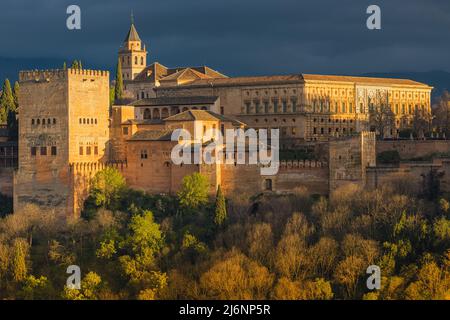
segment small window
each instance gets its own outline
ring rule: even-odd
[[[272,191],[272,180],[270,179],[266,179],[265,182],[265,190],[270,191]]]
[[[86,155],[91,155],[91,148],[92,147],[88,146],[86,148]]]
[[[37,123],[39,126],[40,123],[40,119],[37,119]]]
[[[34,125],[35,124],[35,120],[33,119],[31,119],[31,124]]]
[[[79,149],[79,155],[83,155],[83,146],[80,146]]]
[[[47,155],[47,147],[41,147],[40,150],[40,155],[44,156]]]
[[[56,146],[52,146],[51,149],[51,154],[52,156],[56,156],[57,154],[57,147]]]
[[[55,126],[56,122],[56,118],[53,118],[53,123]]]
[[[42,124],[45,125],[46,124],[46,120],[44,119],[42,119]]]
[[[123,127],[123,135],[128,135],[128,127]]]
[[[97,124],[97,118],[95,118],[94,122],[95,120],[95,124]]]
[[[82,124],[82,118],[79,119],[79,124]]]
[[[36,156],[37,150],[37,148],[35,147],[31,147],[31,156]]]
[[[94,155],[98,155],[98,146],[94,146]]]

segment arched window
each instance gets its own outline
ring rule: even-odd
[[[161,114],[162,119],[169,117],[169,112],[167,108],[163,108]]]
[[[146,108],[148,109],[145,109],[143,117],[145,119],[151,119],[151,113],[150,109]]]
[[[153,119],[160,119],[160,116],[159,109],[155,108],[153,111]]]

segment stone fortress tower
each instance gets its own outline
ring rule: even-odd
[[[21,88],[19,122],[19,166],[15,176],[14,197],[14,208],[16,212],[28,204],[34,204],[44,209],[51,210],[60,215],[69,215],[77,212],[80,205],[77,197],[86,190],[87,176],[85,168],[95,168],[107,159],[109,132],[109,72],[101,71],[69,69],[65,70],[37,71],[20,71],[19,80]]]

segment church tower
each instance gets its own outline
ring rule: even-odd
[[[134,80],[137,75],[143,70],[145,69],[146,65],[147,52],[145,47],[142,43],[134,24],[134,20],[132,15],[131,26],[122,46],[119,51],[119,58],[121,62],[123,76],[123,80],[127,81]]]

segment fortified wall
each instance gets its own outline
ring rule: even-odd
[[[393,140],[389,141],[377,141],[377,154],[386,151],[398,151],[401,159],[411,159],[429,156],[433,154],[446,153],[450,153],[450,140]]]

